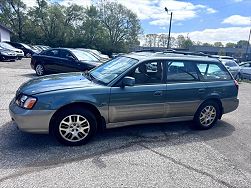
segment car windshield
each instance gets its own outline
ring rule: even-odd
[[[92,77],[100,82],[104,83],[106,85],[108,84],[131,67],[136,63],[138,62],[138,60],[127,57],[119,57],[114,59],[113,59],[101,65],[90,72],[90,74]]]
[[[72,53],[76,56],[78,60],[83,61],[98,61],[98,59],[92,55],[87,52],[82,51],[78,50],[71,50]]]
[[[22,43],[20,43],[21,45],[27,49],[31,49],[31,47],[26,44]]]
[[[2,42],[0,42],[0,46],[3,48],[10,49],[16,49],[14,47],[6,43]]]
[[[239,65],[234,61],[232,60],[221,60],[224,65],[230,67],[235,67]]]

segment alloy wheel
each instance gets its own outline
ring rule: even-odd
[[[35,69],[37,70],[35,70],[37,74],[37,75],[42,76],[44,73],[44,67],[40,64],[38,64]]]
[[[66,117],[60,122],[59,129],[60,134],[62,137],[64,139],[71,142],[77,142],[82,140],[86,137],[88,136],[90,129],[90,125],[87,119],[81,115],[76,115],[70,115]]]
[[[203,108],[201,112],[199,117],[201,125],[205,126],[206,127],[210,126],[214,121],[216,117],[217,112],[216,111],[215,107],[213,106],[205,106],[207,107]]]

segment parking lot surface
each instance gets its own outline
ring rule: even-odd
[[[22,83],[36,76],[29,66],[29,58],[14,62],[0,62],[0,83],[1,89],[0,112],[1,116],[0,123],[0,187],[100,187],[214,187],[251,187],[251,93],[251,83],[241,83],[239,92],[240,104],[239,108],[234,112],[224,115],[215,127],[206,131],[196,131],[191,128],[192,122],[141,125],[107,130],[99,134],[86,145],[78,147],[67,147],[59,144],[49,135],[34,135],[20,132],[11,120],[8,111],[8,104],[14,96],[15,92]]]

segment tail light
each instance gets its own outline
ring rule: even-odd
[[[237,80],[234,80],[235,85],[238,91],[239,87],[239,84]]]

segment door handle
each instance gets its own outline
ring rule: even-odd
[[[205,89],[198,89],[198,92],[201,93],[205,93]]]
[[[162,91],[155,91],[154,94],[154,96],[162,96]]]

